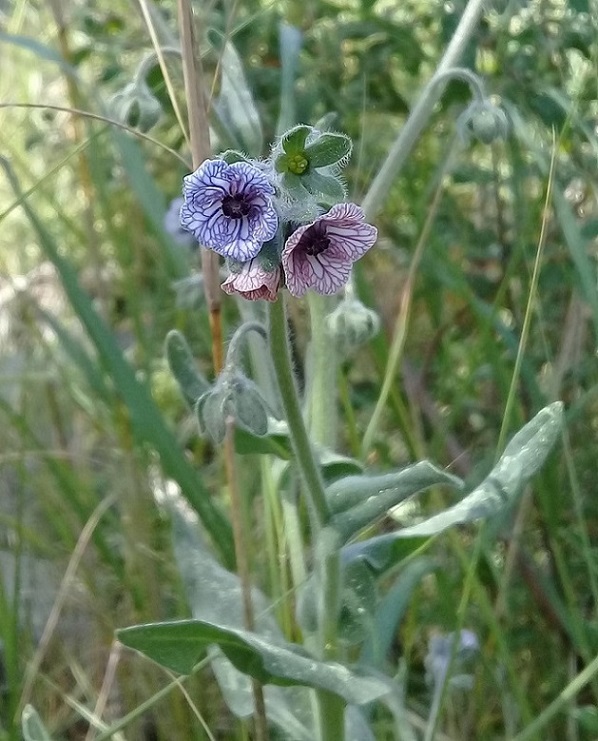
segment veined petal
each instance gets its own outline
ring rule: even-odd
[[[184,178],[183,190],[184,200],[180,216],[182,225],[195,236],[198,242],[222,255],[242,262],[252,259],[259,251],[264,243],[274,236],[278,228],[278,215],[271,198],[275,191],[265,172],[246,162],[227,163],[223,160],[206,160],[197,170]]]
[[[361,257],[375,242],[377,235],[376,228],[364,222],[364,211],[354,203],[342,203],[332,207],[329,212],[316,218],[313,223],[300,227],[288,238],[281,255],[288,290],[295,296],[302,296],[309,287],[319,293],[327,295],[335,293],[346,283],[350,275],[352,263]]]
[[[257,260],[253,259],[244,264],[239,273],[231,273],[222,285],[222,289],[229,294],[238,294],[249,300],[255,300],[264,299],[270,301],[275,301],[277,297],[278,288],[280,281],[280,269],[270,272],[265,271],[259,264]]]

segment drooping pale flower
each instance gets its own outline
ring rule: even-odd
[[[342,288],[348,280],[353,263],[375,244],[378,229],[364,222],[364,214],[361,208],[352,203],[341,203],[334,206],[325,214],[316,218],[313,223],[298,228],[288,239],[283,249],[281,257],[288,290],[293,296],[302,296],[310,288],[318,293],[326,295],[334,294]]]
[[[264,299],[272,302],[276,300],[281,278],[281,268],[277,267],[272,271],[267,271],[256,258],[243,263],[239,272],[232,272],[220,287],[228,294],[237,294],[248,300],[255,300]]]
[[[184,200],[180,216],[183,227],[192,233],[200,243],[221,255],[242,262],[250,260],[257,255],[263,244],[275,235],[278,225],[278,216],[273,203],[274,188],[261,170],[246,162],[235,162],[229,165],[221,159],[204,161],[197,170],[184,178],[183,192]]]

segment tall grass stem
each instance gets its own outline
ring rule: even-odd
[[[437,80],[450,68],[456,67],[475,31],[479,20],[487,3],[486,0],[469,0],[453,36],[433,76],[423,90],[401,131],[392,146],[383,165],[374,179],[362,203],[366,218],[370,219],[374,217],[390,193],[392,185],[408,158],[418,138],[428,121],[446,86],[447,80],[442,80],[437,85]]]

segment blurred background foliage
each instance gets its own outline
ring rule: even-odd
[[[169,445],[201,472],[201,496],[223,499],[219,453],[199,437],[163,361],[163,339],[172,326],[184,331],[206,376],[211,374],[208,319],[197,288],[198,253],[177,244],[162,226],[170,200],[178,195],[190,156],[159,65],[152,64],[147,80],[163,111],[147,140],[65,109],[111,116],[110,99],[132,80],[139,63],[153,50],[144,12],[163,46],[177,46],[175,2],[94,1],[65,3],[18,0],[0,4],[0,142],[24,195],[18,196],[7,177],[0,177],[0,566],[0,635],[3,654],[0,724],[2,738],[19,738],[15,716],[24,690],[58,739],[86,738],[86,713],[103,702],[112,721],[133,709],[169,680],[161,671],[128,654],[121,657],[109,697],[101,691],[116,626],[186,615],[187,609],[172,556],[168,520],[161,507],[169,485],[159,464]],[[512,546],[510,521],[480,563],[478,577],[487,592],[521,687],[518,703],[508,694],[494,646],[487,641],[476,689],[450,701],[445,731],[455,738],[497,738],[537,715],[598,650],[598,510],[595,499],[598,428],[598,292],[596,288],[598,112],[598,9],[592,0],[495,1],[489,7],[462,64],[477,72],[510,118],[510,137],[488,145],[459,138],[456,121],[470,100],[467,85],[452,82],[378,218],[379,244],[356,268],[360,297],[381,314],[383,330],[370,345],[344,362],[340,381],[343,453],[359,455],[359,441],[380,389],[408,266],[439,185],[442,191],[416,280],[403,362],[368,464],[374,471],[428,457],[476,483],[492,465],[508,395],[542,227],[544,232],[538,293],[508,429],[516,429],[544,404],[561,397],[569,409],[564,446],[534,483],[534,499],[516,522],[523,545]],[[216,101],[219,93],[222,39],[232,40],[255,98],[266,144],[276,137],[281,77],[280,23],[295,25],[304,36],[294,94],[297,120],[311,124],[334,113],[334,127],[354,138],[354,152],[347,174],[350,197],[359,202],[447,44],[466,3],[459,0],[376,0],[279,2],[195,2],[204,68]],[[433,546],[444,567],[421,582],[396,638],[394,660],[404,662],[410,710],[424,716],[429,697],[423,664],[426,641],[435,630],[451,631],[467,568],[460,557],[471,542],[466,533]],[[124,733],[127,738],[189,739],[206,737],[186,698],[176,688]],[[62,286],[42,231],[46,230],[114,339],[102,351]],[[244,738],[205,673],[185,686],[217,738]],[[164,433],[135,427],[137,396],[120,386],[112,358],[120,352],[165,419]],[[596,738],[597,688],[591,684],[575,709],[561,715],[542,738],[561,738],[574,713],[581,738]],[[86,522],[105,498],[111,498],[81,557],[74,549]],[[168,55],[165,62],[182,112],[185,106],[179,58]],[[66,566],[80,556],[79,569],[67,585],[59,614],[52,611]],[[473,599],[467,621],[485,640],[488,616]],[[305,310],[299,301],[292,312],[299,358],[305,339]],[[257,554],[255,579],[271,594],[267,564]],[[242,469],[242,483],[257,495],[260,482],[249,464]],[[214,119],[214,152],[234,145]],[[256,543],[264,536],[260,498],[255,496]],[[557,159],[551,199],[544,208],[552,152]],[[227,335],[237,322],[235,305],[225,301]],[[40,644],[45,623],[54,614],[56,628]],[[20,206],[25,198],[39,223]],[[26,666],[37,670],[29,684]]]

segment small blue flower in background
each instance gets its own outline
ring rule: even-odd
[[[265,242],[273,238],[278,228],[278,215],[273,203],[274,187],[260,169],[246,162],[226,163],[223,159],[207,160],[193,173],[184,178],[183,190],[184,200],[180,213],[181,225],[203,245],[223,256],[243,263],[256,256]]]
[[[444,685],[449,666],[454,642],[456,642],[453,671],[458,672],[448,680],[454,686],[468,689],[473,681],[473,677],[463,672],[464,668],[479,650],[479,641],[477,636],[473,631],[463,628],[457,636],[453,633],[446,634],[438,634],[431,636],[428,645],[428,652],[424,661],[428,682],[436,687]]]
[[[174,242],[182,247],[189,248],[198,247],[197,242],[193,235],[183,227],[180,222],[180,212],[184,201],[182,197],[177,197],[171,201],[168,209],[165,214],[163,223],[164,229],[172,238]]]

